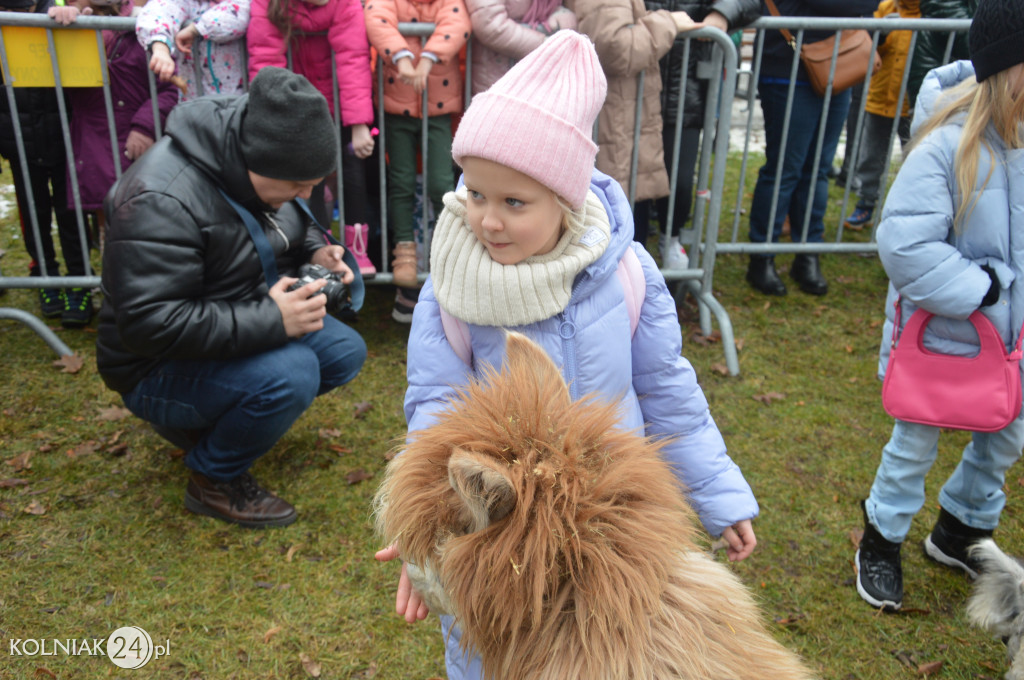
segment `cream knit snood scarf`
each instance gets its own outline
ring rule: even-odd
[[[504,327],[522,325],[549,318],[564,310],[570,300],[574,278],[604,253],[610,241],[610,227],[608,217],[598,197],[590,190],[584,205],[582,233],[565,232],[551,252],[529,258],[515,265],[503,265],[492,260],[484,245],[478,241],[466,219],[467,189],[463,187],[456,192],[448,192],[444,197],[445,208],[436,222],[430,255],[431,275],[436,297],[441,307],[454,317],[473,324]]]

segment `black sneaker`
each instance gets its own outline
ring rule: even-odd
[[[902,604],[903,587],[900,551],[901,543],[887,541],[869,521],[862,501],[862,510],[864,514],[864,534],[855,557],[857,576],[856,582],[858,594],[872,606],[890,611],[899,610]]]
[[[44,318],[55,318],[61,316],[65,308],[65,300],[64,291],[59,289],[42,288],[39,292],[39,301],[42,314]]]
[[[66,328],[80,328],[90,324],[95,312],[92,302],[92,292],[83,288],[72,288],[66,290],[64,295],[65,303],[61,316],[61,325]]]
[[[923,547],[927,556],[943,565],[964,570],[972,580],[977,577],[981,570],[979,561],[968,554],[968,548],[982,538],[991,538],[993,530],[975,529],[964,524],[941,507],[939,517],[931,533],[923,542]]]

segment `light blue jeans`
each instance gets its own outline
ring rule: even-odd
[[[903,542],[909,531],[913,517],[923,506],[925,499],[925,476],[936,460],[940,428],[895,420],[892,436],[883,449],[881,460],[866,506],[867,517],[887,541]],[[973,433],[971,442],[964,449],[960,463],[939,492],[940,506],[967,526],[987,530],[996,529],[1006,499],[1002,489],[1006,471],[1020,458],[1024,441],[1024,420],[1019,417],[1003,430],[992,433]]]

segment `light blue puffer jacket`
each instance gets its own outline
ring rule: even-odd
[[[980,265],[990,265],[1002,285],[998,302],[981,310],[999,331],[1008,350],[1017,339],[1024,317],[1024,289],[1017,282],[1024,266],[1024,150],[1007,148],[991,128],[986,136],[993,154],[982,145],[976,187],[985,186],[959,234],[953,232],[953,218],[960,199],[954,169],[954,158],[962,127],[959,120],[932,131],[906,158],[888,194],[877,234],[880,259],[890,279],[878,370],[879,377],[883,377],[890,353],[895,299],[901,293],[902,324],[919,306],[937,315],[926,329],[924,343],[932,351],[969,357],[978,351],[977,337],[967,317],[978,308],[992,282]],[[943,105],[941,94],[974,74],[970,61],[958,61],[931,71],[925,79],[916,101],[914,130]]]
[[[729,455],[689,361],[681,356],[681,334],[675,303],[654,261],[644,249],[632,241],[632,213],[619,183],[595,170],[590,187],[600,197],[609,216],[612,230],[610,244],[604,254],[577,276],[568,307],[557,316],[514,329],[540,344],[560,367],[574,399],[594,393],[622,401],[626,428],[645,431],[650,436],[676,436],[664,452],[689,492],[690,500],[708,532],[716,536],[738,521],[755,517],[759,510],[750,487]],[[410,433],[432,425],[435,413],[455,394],[452,385],[467,383],[471,369],[454,353],[443,331],[438,304],[428,277],[415,308],[408,348],[408,387],[404,406]],[[631,246],[643,265],[647,291],[635,333],[630,343],[630,322],[623,289],[615,272],[620,257]],[[504,353],[504,328],[469,325],[474,365],[501,365]]]

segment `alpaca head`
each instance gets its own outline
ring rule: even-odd
[[[564,627],[590,628],[584,641],[602,633],[595,628],[642,622],[657,606],[673,554],[691,544],[695,526],[673,472],[661,459],[658,446],[643,437],[617,428],[617,407],[588,398],[573,403],[559,371],[544,351],[524,336],[509,333],[502,371],[485,370],[482,379],[464,388],[429,429],[415,434],[403,453],[392,460],[375,501],[377,529],[387,543],[396,543],[416,585],[432,610],[454,614],[463,628],[463,643],[476,647],[486,665],[518,643],[525,647]]]

